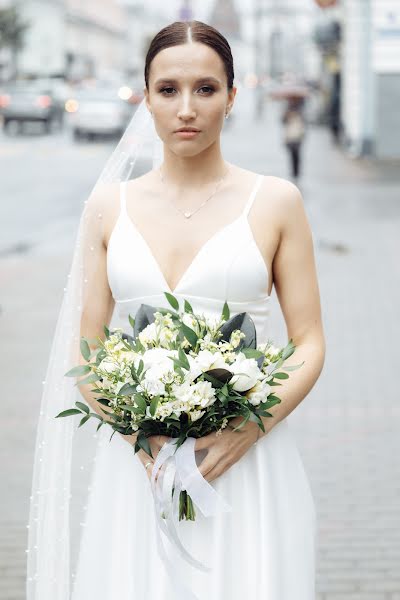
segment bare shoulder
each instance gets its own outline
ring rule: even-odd
[[[298,187],[289,180],[281,177],[270,175],[263,175],[261,184],[257,193],[256,211],[257,216],[263,219],[265,217],[269,221],[273,218],[275,225],[284,228],[290,221],[294,222],[300,217],[305,218],[303,195]],[[249,170],[241,169],[243,174],[253,180],[259,173]]]
[[[283,215],[297,211],[303,207],[303,198],[299,188],[295,184],[288,180],[277,176],[265,175],[260,188],[260,196],[269,200],[268,201],[273,203],[277,210]]]

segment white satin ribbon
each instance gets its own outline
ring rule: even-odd
[[[167,553],[161,538],[160,531],[165,534],[175,552],[194,567],[207,573],[212,569],[205,565],[192,556],[183,545],[179,537],[177,529],[179,521],[179,498],[181,490],[186,490],[193,502],[205,517],[216,516],[222,512],[228,512],[232,509],[203,477],[198,469],[195,458],[195,438],[190,437],[176,450],[176,439],[172,439],[164,444],[157,456],[153,466],[151,481],[157,527],[156,531],[159,555],[163,562],[179,596],[176,600],[197,600],[196,596],[184,586],[183,582],[179,578],[179,573]]]

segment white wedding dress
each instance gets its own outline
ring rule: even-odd
[[[233,510],[220,516],[205,518],[198,510],[195,522],[179,521],[179,534],[184,545],[193,556],[212,568],[211,573],[204,573],[180,559],[176,563],[176,571],[199,600],[314,600],[316,529],[316,514],[314,500],[298,449],[286,419],[283,419],[236,463],[211,484]],[[154,509],[151,487],[143,466],[129,444],[116,433],[110,442],[110,427],[100,428],[97,453],[71,600],[178,600],[157,550]],[[111,326],[120,326],[129,333],[128,313],[134,315],[141,303],[170,307],[163,293],[168,290],[180,300],[187,298],[195,311],[218,316],[226,299],[232,314],[247,311],[255,323],[258,343],[267,341],[269,330],[268,272],[249,225],[248,214],[262,178],[259,174],[240,216],[215,233],[200,249],[174,290],[170,289],[147,243],[125,211],[125,183],[121,184],[121,211],[108,244],[107,265],[109,282],[116,304]]]

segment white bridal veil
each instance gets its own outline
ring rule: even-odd
[[[99,421],[91,419],[81,428],[77,428],[82,415],[62,418],[54,418],[61,412],[74,406],[82,397],[75,383],[75,378],[65,377],[65,373],[80,362],[81,318],[84,310],[92,310],[96,302],[93,294],[96,279],[104,275],[104,258],[102,254],[102,216],[98,201],[107,203],[108,191],[119,182],[128,180],[161,164],[163,156],[162,142],[155,131],[154,123],[143,99],[138,106],[121,139],[107,162],[84,205],[79,224],[72,261],[52,343],[38,418],[28,529],[26,600],[70,600],[81,531],[85,524],[85,509],[100,435],[96,431]]]

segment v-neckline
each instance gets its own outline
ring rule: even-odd
[[[202,253],[209,244],[216,238],[228,229],[243,219],[244,219],[248,225],[248,220],[246,215],[243,210],[233,221],[224,225],[210,236],[199,248],[186,268],[178,280],[173,290],[167,281],[167,280],[149,244],[135,224],[129,216],[126,210],[124,214],[129,225],[137,235],[141,241],[152,261],[161,279],[166,290],[172,295],[178,293],[178,288],[183,284],[184,280],[192,269]]]

